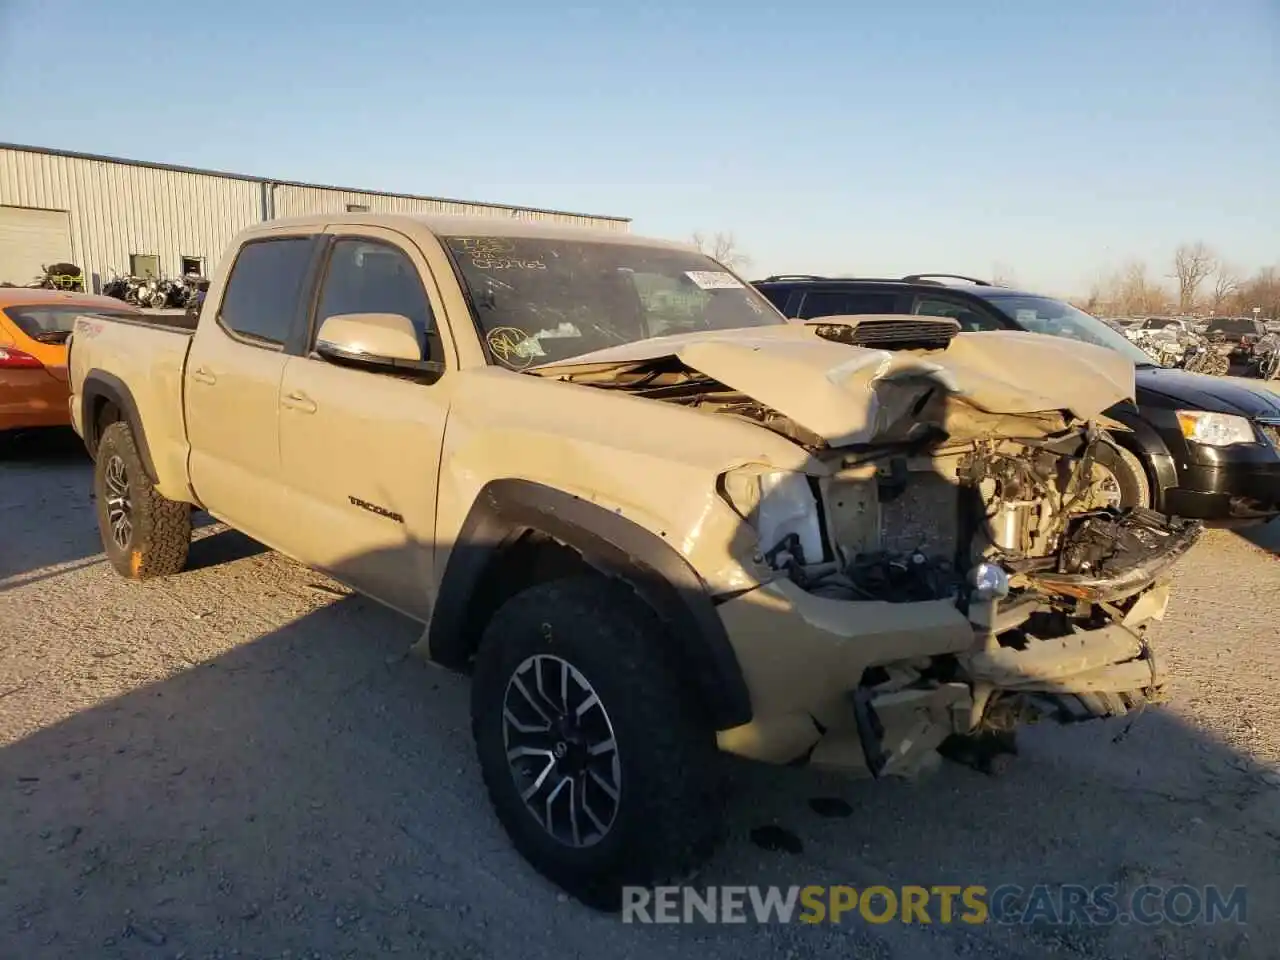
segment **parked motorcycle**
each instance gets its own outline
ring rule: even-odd
[[[1251,375],[1256,376],[1264,380],[1274,380],[1280,377],[1280,335],[1272,333],[1267,333],[1254,344],[1249,371]]]
[[[170,306],[186,308],[195,303],[203,283],[206,290],[208,281],[196,274],[187,274],[174,281],[170,293]]]
[[[1166,327],[1158,329],[1148,329],[1136,332],[1131,338],[1134,343],[1148,353],[1160,365],[1168,367],[1177,367],[1183,364],[1187,346],[1185,334],[1180,327]]]
[[[205,278],[193,277],[192,297],[185,309],[185,316],[188,322],[194,329],[211,282]]]
[[[153,308],[185,308],[191,303],[195,294],[195,282],[200,278],[190,275],[175,279],[165,278],[146,278],[129,275],[121,275],[113,270],[112,278],[103,285],[104,294],[138,306]]]
[[[111,278],[102,285],[102,295],[118,299],[130,303],[131,282],[133,278],[124,276],[113,270]]]
[[[165,306],[167,296],[167,291],[163,285],[163,281],[158,278],[148,278],[142,280],[137,289],[136,295],[139,304],[145,307],[158,308]]]
[[[1201,337],[1200,342],[1189,346],[1186,352],[1182,366],[1186,371],[1216,376],[1224,376],[1229,373],[1230,363],[1228,356],[1216,349]]]

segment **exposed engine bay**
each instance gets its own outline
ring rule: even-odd
[[[1008,575],[1010,592],[1031,591],[1077,599],[1112,599],[1116,589],[1131,585],[1124,575],[1162,557],[1189,526],[1148,511],[1120,511],[1117,506],[1119,494],[1113,474],[1096,462],[1096,453],[1110,442],[1093,432],[1067,431],[1063,436],[1041,440],[975,441],[912,455],[889,452],[841,457],[831,477],[813,479],[812,488],[825,527],[820,554],[815,553],[815,540],[797,527],[772,544],[762,543],[767,561],[809,592],[836,599],[911,602],[948,598],[963,604],[973,586],[972,573],[981,563],[995,564]],[[1100,585],[1092,594],[1087,586],[1095,581]]]

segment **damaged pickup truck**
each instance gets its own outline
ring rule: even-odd
[[[72,418],[93,456],[103,547],[118,572],[134,579],[179,572],[185,563],[193,505],[424,623],[417,650],[431,661],[473,673],[472,723],[479,764],[497,815],[518,848],[542,873],[589,902],[611,904],[624,884],[649,884],[688,874],[713,850],[721,820],[716,748],[763,762],[820,764],[863,776],[913,775],[945,752],[982,762],[1008,749],[1018,724],[1045,716],[1063,722],[1121,715],[1159,697],[1164,678],[1146,629],[1164,614],[1169,567],[1196,541],[1200,527],[1142,510],[1118,510],[1106,407],[1134,393],[1134,368],[1114,351],[1020,332],[964,334],[947,318],[833,317],[792,326],[758,293],[714,261],[682,245],[536,222],[355,214],[273,222],[241,235],[224,257],[194,331],[96,316],[78,320],[71,346]]]

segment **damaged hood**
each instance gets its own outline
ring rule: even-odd
[[[950,404],[972,408],[984,414],[1016,416],[1065,411],[1082,420],[1098,419],[1108,407],[1135,396],[1133,364],[1115,351],[1063,338],[1009,331],[957,334],[943,350],[894,350],[855,346],[819,337],[815,325],[787,325],[689,334],[638,341],[530,369],[538,375],[600,381],[609,371],[638,371],[658,361],[675,362],[771,408],[836,446],[870,442],[941,396]],[[822,318],[822,327],[896,318]]]

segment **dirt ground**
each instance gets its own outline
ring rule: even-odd
[[[868,924],[857,918],[836,926],[638,926],[590,911],[558,894],[514,853],[487,806],[468,736],[467,681],[405,657],[415,625],[209,521],[198,532],[189,573],[140,586],[116,579],[102,559],[88,495],[90,467],[73,444],[44,444],[8,451],[0,477],[0,958],[321,957],[733,958],[1127,958],[1276,957],[1280,932],[1280,527],[1210,533],[1181,566],[1168,618],[1155,635],[1175,678],[1172,703],[1126,722],[1031,728],[1013,768],[996,779],[951,764],[919,783],[853,783],[807,771],[732,765],[731,839],[697,884],[1093,884],[1248,887],[1248,924],[1083,927]],[[784,850],[752,841],[761,826],[783,827]]]

